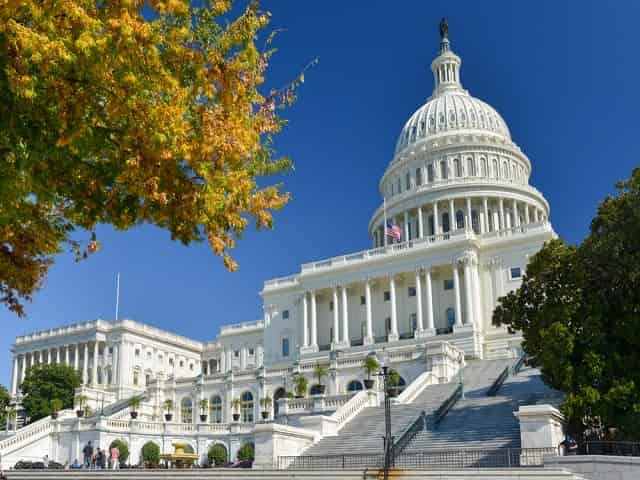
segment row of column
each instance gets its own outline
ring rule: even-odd
[[[231,348],[225,348],[221,353],[219,358],[217,361],[216,370],[214,373],[213,369],[209,368],[207,374],[210,375],[217,372],[225,373],[232,370],[234,362],[234,355],[235,349]],[[249,365],[249,346],[242,346],[239,350],[239,366],[240,370],[246,370]],[[254,366],[259,367],[262,365],[264,356],[264,349],[262,345],[256,345],[254,352]]]
[[[476,197],[465,197],[443,201],[448,205],[442,210],[443,214],[448,208],[449,224],[449,230],[445,231],[439,217],[439,204],[443,202],[439,200],[431,203],[430,213],[433,217],[433,236],[457,229],[456,220],[456,212],[461,209],[456,207],[456,200],[464,200],[464,224],[466,229],[471,229],[473,225],[473,211],[478,212],[478,224],[477,233],[483,234],[488,232],[509,230],[511,228],[538,222],[546,219],[544,212],[536,207],[516,200],[499,197],[490,212],[489,207],[489,201],[495,197],[481,197],[482,209],[473,208]],[[403,225],[403,241],[411,239],[418,239],[428,236],[425,232],[423,212],[423,205],[416,208],[416,231],[410,231],[410,224],[409,211],[405,211],[401,221],[396,222]],[[374,231],[374,246],[386,245],[388,240],[384,232],[384,226],[381,226]]]
[[[19,386],[25,379],[27,369],[38,364],[53,364],[57,363],[72,366],[75,370],[80,371],[80,356],[81,350],[83,359],[81,373],[82,383],[87,385],[91,379],[91,385],[97,385],[98,376],[97,372],[99,361],[98,357],[100,344],[104,344],[103,349],[103,360],[106,356],[105,352],[107,345],[103,342],[96,341],[90,342],[66,345],[14,355],[13,363],[12,387],[11,392],[14,396],[18,393]],[[119,351],[118,343],[112,345],[113,350],[111,366],[112,372],[112,382],[117,383],[117,379]],[[89,343],[93,344],[91,372],[91,376],[89,379]],[[106,384],[106,376],[103,371],[102,384]],[[73,350],[73,362],[71,362],[71,354]]]
[[[464,254],[452,263],[454,291],[455,326],[472,325],[481,315],[481,303],[480,286],[477,257],[471,251]],[[431,273],[433,267],[422,267],[415,270],[416,306],[416,336],[435,335],[434,302]],[[333,333],[332,344],[350,346],[347,286],[333,288]],[[317,295],[315,290],[310,290],[302,295],[302,316],[303,348],[314,350],[318,349]],[[390,303],[390,328],[388,334],[388,341],[394,341],[399,338],[396,284],[395,274],[388,275]],[[366,345],[374,342],[371,292],[372,278],[364,280],[365,292],[365,308],[366,332],[362,343]],[[463,270],[464,285],[460,279],[460,269]],[[462,301],[465,305],[465,315],[463,319]],[[338,290],[341,294],[341,302],[338,302]],[[424,295],[423,292],[423,277],[424,279]]]

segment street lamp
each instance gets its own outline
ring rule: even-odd
[[[392,372],[388,364],[386,353],[383,348],[383,355],[379,361],[374,351],[368,355],[376,360],[381,367],[376,375],[383,378],[384,400],[385,424],[385,435],[383,439],[384,457],[384,480],[388,480],[388,473],[394,462],[393,453],[393,438],[391,434],[391,398],[390,391],[392,387],[391,382],[391,378]]]

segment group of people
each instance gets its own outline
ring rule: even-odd
[[[76,458],[74,462],[71,466],[72,469],[78,469],[82,468],[93,469],[103,469],[110,468],[114,470],[119,468],[120,464],[120,452],[117,446],[113,445],[107,454],[106,449],[102,449],[99,447],[94,448],[91,441],[87,442],[82,451],[83,455],[83,462],[81,465]]]

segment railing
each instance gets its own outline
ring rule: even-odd
[[[397,403],[409,403],[413,401],[425,388],[433,383],[434,377],[433,373],[430,371],[421,374],[401,393],[395,399]]]
[[[558,455],[558,449],[552,448],[541,448],[539,449],[503,449],[483,450],[479,449],[451,450],[439,450],[401,453],[395,457],[395,467],[407,469],[440,469],[444,470],[468,468],[510,468],[543,466],[544,455]],[[315,456],[279,456],[276,461],[275,467],[279,469],[310,470],[382,468],[384,461],[384,454],[354,454]]]
[[[512,373],[513,375],[517,375],[520,371],[525,363],[525,362],[528,357],[526,353],[523,353],[518,359],[512,368]]]
[[[487,392],[487,396],[496,396],[498,392],[509,375],[510,368],[507,366],[496,379],[488,390]]]
[[[400,455],[406,446],[411,442],[418,432],[425,430],[426,426],[426,414],[423,410],[420,415],[414,421],[400,436],[397,441],[393,445],[393,457],[395,458]]]
[[[172,423],[132,420],[106,419],[106,427],[111,430],[116,431],[132,431],[140,433],[162,433],[179,434],[214,433],[225,434],[230,432],[230,425],[226,423],[210,424],[200,423],[202,424],[180,423],[176,422]],[[241,425],[240,430],[252,431],[253,424]]]
[[[41,437],[47,434],[53,429],[52,417],[48,416],[19,429],[10,437],[0,441],[0,454],[6,454],[10,449],[13,450],[23,445],[28,442]],[[58,413],[58,418],[62,419],[63,417],[72,415],[74,414],[72,410],[63,410]]]
[[[364,390],[359,392],[335,411],[330,417],[336,420],[336,427],[338,431],[350,420],[368,405],[368,391]]]
[[[455,390],[440,406],[436,411],[433,416],[433,422],[436,427],[444,418],[448,412],[455,404],[459,400],[462,395],[463,389],[463,385],[459,384]]]
[[[589,441],[579,444],[575,452],[575,454],[582,455],[632,456],[635,457],[640,456],[640,442],[624,441]],[[573,452],[566,452],[570,454],[574,454]]]
[[[295,398],[288,400],[288,405],[289,411],[296,410],[311,410],[313,406],[313,398]]]

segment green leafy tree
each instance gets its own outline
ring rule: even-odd
[[[208,459],[210,465],[221,466],[225,465],[228,460],[227,451],[224,445],[216,444],[209,447],[207,455]]]
[[[141,453],[144,464],[148,466],[157,466],[160,461],[160,449],[158,445],[152,441],[148,441],[143,445]]]
[[[10,400],[10,395],[6,387],[0,384],[0,429],[4,428],[6,424],[6,410],[9,404]]]
[[[119,457],[119,461],[120,465],[124,465],[127,461],[129,456],[129,447],[126,441],[119,439],[115,439],[117,440],[112,441],[109,447],[109,452],[114,446],[118,448],[120,454]]]
[[[34,421],[52,414],[51,399],[59,399],[62,403],[62,409],[72,408],[74,404],[74,390],[82,384],[79,374],[72,367],[59,364],[44,364],[31,367],[27,371],[22,387],[22,391],[25,395],[22,404],[30,420]]]
[[[621,437],[636,438],[640,435],[640,290],[640,169],[635,168],[630,179],[617,184],[617,195],[608,197],[600,204],[586,239],[578,246],[567,245],[561,240],[551,240],[531,259],[520,288],[501,298],[493,316],[495,325],[507,325],[511,331],[521,331],[524,339],[523,348],[532,358],[532,363],[540,368],[545,382],[566,394],[562,409],[575,433],[590,428],[592,419],[597,419],[605,428],[614,427]]]
[[[240,448],[237,453],[237,457],[239,461],[253,461],[255,456],[254,447],[254,443],[244,443]]]

